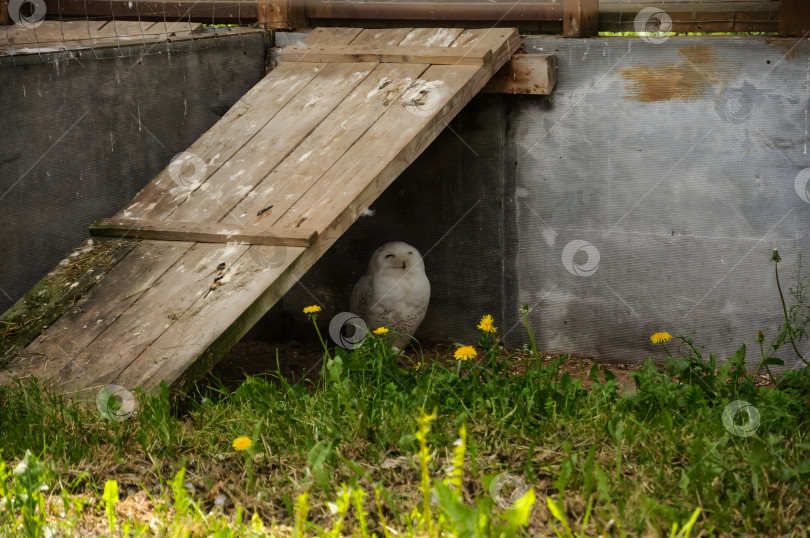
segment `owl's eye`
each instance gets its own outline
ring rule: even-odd
[[[385,256],[386,259],[393,258],[396,256],[392,254],[389,254]]]
[[[413,255],[413,252],[408,252],[409,255]]]

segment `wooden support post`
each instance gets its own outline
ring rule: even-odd
[[[5,25],[12,24],[8,11],[8,0],[0,0],[0,25]]]
[[[293,30],[305,27],[308,25],[305,9],[305,0],[257,0],[257,11],[258,21],[261,26],[266,29]]]
[[[599,27],[599,0],[564,0],[563,7],[563,37],[589,37],[598,35]]]
[[[784,36],[807,37],[810,33],[810,3],[806,0],[780,0],[779,13],[779,35]]]
[[[556,80],[556,56],[547,54],[515,54],[506,65],[494,75],[483,89],[482,93],[498,93],[532,95],[549,95],[555,86]]]

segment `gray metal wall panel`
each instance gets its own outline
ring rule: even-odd
[[[88,236],[87,227],[97,218],[113,215],[168,164],[172,156],[188,147],[264,75],[265,34],[259,33],[170,44],[173,51],[168,53],[163,46],[150,47],[152,54],[143,56],[141,46],[105,49],[97,61],[88,50],[81,60],[67,58],[79,52],[43,55],[43,59],[63,58],[56,63],[40,63],[37,55],[15,58],[20,65],[0,67],[0,123],[6,130],[0,149],[0,312],[6,309]]]
[[[692,335],[701,348],[724,357],[746,342],[752,363],[758,354],[757,330],[773,338],[780,324],[781,308],[769,260],[773,247],[778,247],[785,261],[782,267],[783,283],[795,269],[798,253],[810,251],[807,233],[810,205],[795,191],[796,176],[810,164],[807,148],[807,74],[810,67],[810,44],[790,40],[766,41],[755,38],[670,38],[656,45],[637,38],[574,40],[526,39],[527,52],[554,52],[558,57],[558,81],[551,110],[528,102],[513,109],[509,122],[517,126],[509,142],[519,149],[515,212],[517,220],[519,300],[535,306],[531,317],[544,350],[576,352],[612,360],[638,360],[647,355],[663,356],[647,339],[656,330]],[[565,268],[588,274],[587,247],[565,261],[566,245],[587,240],[599,257],[598,268],[589,276],[578,276]],[[805,353],[810,355],[810,344],[803,342]],[[795,364],[787,350],[783,357]]]

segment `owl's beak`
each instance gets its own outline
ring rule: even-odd
[[[402,265],[402,269],[405,269],[406,267],[406,263],[403,259]]]

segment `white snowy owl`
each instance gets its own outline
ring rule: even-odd
[[[420,253],[413,247],[403,242],[392,242],[384,245],[376,250],[370,259],[367,272],[356,284],[352,293],[350,305],[351,311],[363,319],[371,332],[379,327],[387,327],[390,331],[402,334],[391,341],[398,348],[403,347],[413,335],[424,318],[430,297],[430,284],[426,276],[423,262]]]

